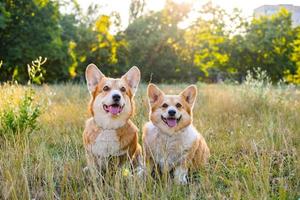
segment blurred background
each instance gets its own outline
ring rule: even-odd
[[[248,71],[254,71],[258,69],[267,73],[273,83],[280,81],[296,84],[300,84],[300,2],[296,0],[290,1],[263,0],[259,1],[224,1],[218,0],[212,1],[190,0],[109,0],[98,1],[86,0],[0,0],[0,82],[15,81],[25,84],[32,74],[37,83],[55,83],[72,81],[77,82],[84,81],[84,73],[86,66],[90,63],[95,63],[106,75],[116,77],[126,72],[131,66],[136,65],[141,69],[143,82],[173,83],[180,82],[194,82],[201,81],[210,83],[219,82],[242,82],[245,78]]]

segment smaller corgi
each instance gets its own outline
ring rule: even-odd
[[[174,170],[174,178],[177,183],[183,184],[187,184],[187,175],[189,170],[196,170],[206,163],[210,154],[210,152],[205,140],[202,135],[198,132],[192,124],[193,115],[192,111],[197,94],[197,88],[193,85],[189,86],[178,95],[167,95],[154,84],[149,84],[147,91],[150,105],[150,122],[145,124],[143,132],[143,142],[146,160],[149,161],[152,167],[156,164],[160,167],[161,171],[169,171]]]
[[[89,64],[86,70],[86,78],[89,91],[91,95],[91,99],[89,107],[92,117],[86,121],[86,125],[83,135],[83,139],[84,145],[87,155],[88,166],[96,166],[101,169],[103,169],[108,166],[108,162],[112,158],[116,158],[118,165],[123,164],[126,160],[135,161],[141,157],[141,148],[138,142],[138,129],[130,119],[134,111],[134,98],[140,79],[140,72],[137,67],[133,67],[124,75],[120,78],[115,79],[106,77],[94,64]]]

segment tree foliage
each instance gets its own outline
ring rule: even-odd
[[[65,59],[66,54],[63,50],[62,46],[63,42],[60,37],[60,27],[58,26],[59,18],[59,8],[57,2],[37,0],[25,0],[21,1],[13,0],[6,0],[1,3],[0,9],[5,11],[0,24],[0,56],[3,61],[1,81],[9,78],[13,78],[22,82],[28,79],[27,74],[27,63],[30,63],[34,59],[40,56],[49,58],[48,66],[52,65],[59,64],[61,60]]]
[[[152,12],[137,19],[131,24],[128,27],[125,31],[126,39],[128,43],[129,55],[129,64],[139,66],[146,81],[152,80],[153,81],[178,81],[187,80],[188,78],[192,78],[191,73],[195,70],[189,61],[183,56],[184,47],[186,43],[183,39],[184,35],[184,31],[178,28],[178,24],[186,17],[190,10],[190,6],[187,4],[176,4],[168,0],[167,3],[163,10],[156,12]]]
[[[247,53],[246,58],[247,62],[244,62],[244,68],[248,68],[250,70],[256,67],[260,67],[261,69],[266,71],[273,81],[277,81],[282,79],[285,70],[295,71],[295,64],[290,58],[293,51],[292,44],[295,38],[291,24],[291,17],[287,10],[283,9],[280,12],[270,17],[263,17],[258,19],[254,19],[248,28],[247,31],[244,42],[244,47]]]
[[[110,76],[118,76],[124,73],[129,67],[136,65],[141,69],[143,81],[166,82],[184,81],[191,82],[200,80],[212,82],[225,79],[243,81],[249,71],[259,68],[266,72],[273,82],[283,79],[289,82],[299,83],[300,65],[299,49],[300,39],[299,28],[291,26],[291,14],[284,9],[272,16],[256,18],[250,21],[243,18],[240,11],[235,9],[233,13],[227,13],[221,8],[209,3],[198,9],[187,3],[176,3],[171,0],[167,0],[163,9],[159,11],[146,11],[147,1],[143,0],[131,0],[129,12],[129,24],[124,31],[121,27],[122,23],[119,13],[113,12],[109,15],[101,13],[99,5],[91,5],[85,14],[75,0],[60,1],[56,0],[5,0],[0,3],[0,59],[2,63],[0,81],[15,80],[25,84],[28,79],[27,64],[40,56],[49,58],[43,66],[43,82],[52,82],[74,80],[83,80],[85,67],[90,63],[95,63],[99,65],[104,73]],[[197,17],[185,29],[181,26],[189,17],[191,13],[197,13]],[[72,12],[62,13],[60,8],[67,5],[72,7]]]
[[[291,83],[300,84],[300,27],[299,27],[295,29],[294,33],[296,38],[295,39],[292,44],[293,50],[291,57],[291,61],[292,61],[295,63],[296,67],[295,71],[293,72],[292,73],[290,69],[287,69],[285,72],[285,77],[287,81]]]
[[[207,3],[199,12],[201,15],[185,33],[185,39],[188,45],[188,49],[190,50],[189,55],[192,55],[193,64],[200,70],[202,71],[205,77],[210,77],[214,79],[217,72],[219,72],[225,69],[229,59],[229,55],[225,48],[228,43],[229,37],[225,30],[225,11],[218,7],[214,7],[211,3]]]

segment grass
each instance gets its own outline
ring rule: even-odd
[[[194,124],[207,140],[212,155],[208,166],[196,175],[196,179],[186,186],[178,186],[168,179],[154,180],[148,177],[144,182],[134,176],[127,175],[122,168],[113,175],[105,175],[103,182],[98,176],[91,176],[82,171],[86,164],[82,141],[82,134],[85,119],[89,116],[87,112],[87,107],[89,96],[85,85],[77,85],[67,84],[35,87],[35,100],[41,104],[42,114],[38,119],[38,129],[31,131],[19,131],[11,137],[0,137],[0,199],[296,199],[300,197],[300,165],[299,161],[300,143],[300,91],[295,88],[245,85],[212,85],[198,84],[199,93],[194,111]],[[27,89],[25,86],[11,85],[1,85],[0,111],[9,106],[15,107]],[[146,85],[141,85],[136,98],[137,112],[133,120],[140,130],[148,117],[148,108],[146,96]],[[187,85],[160,85],[164,90],[176,93]],[[0,134],[5,136],[6,132]]]

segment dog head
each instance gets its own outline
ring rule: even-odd
[[[92,98],[90,103],[89,108],[96,122],[101,128],[108,129],[115,129],[120,127],[124,125],[129,118],[133,113],[134,106],[133,99],[139,83],[140,79],[140,72],[137,67],[133,67],[124,75],[120,78],[111,78],[107,77],[98,69],[96,65],[91,64],[86,67],[86,77],[88,89],[90,93]]]
[[[150,115],[150,119],[154,125],[161,129],[164,133],[171,134],[175,134],[192,123],[192,111],[197,94],[197,90],[196,86],[192,85],[183,90],[179,95],[167,95],[162,91],[154,84],[150,84],[147,89],[150,107],[151,108]]]

